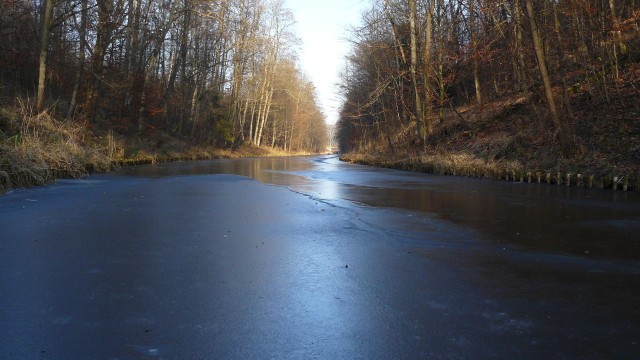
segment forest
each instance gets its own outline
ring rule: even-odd
[[[330,139],[313,84],[301,70],[296,53],[295,19],[283,0],[103,0],[0,0],[0,189],[47,182],[57,178],[107,170],[118,164],[235,156],[325,152]],[[640,190],[640,0],[381,0],[371,1],[347,39],[352,45],[336,91],[343,102],[337,127],[337,138],[343,160],[421,171],[488,177],[516,177],[516,173],[557,173],[551,181],[561,183],[560,173],[588,174],[613,179],[636,179]]]
[[[185,157],[200,158],[232,155],[228,150],[253,155],[296,152],[314,153],[326,150],[328,138],[324,115],[318,106],[314,86],[301,70],[297,60],[296,47],[299,42],[294,32],[294,17],[282,0],[180,0],[176,1],[126,0],[0,0],[0,173],[0,188],[47,181],[58,176],[74,176],[90,170],[105,170],[115,161],[155,160]]]
[[[638,177],[640,167],[640,0],[384,0],[374,2],[363,15],[362,24],[351,31],[352,51],[348,58],[340,89],[344,103],[338,125],[338,139],[344,160],[432,172],[487,177],[516,176],[515,172],[553,172],[554,183],[564,181],[565,172],[603,176]]]

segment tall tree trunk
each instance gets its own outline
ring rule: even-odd
[[[82,75],[84,71],[86,39],[87,25],[87,17],[88,7],[87,0],[82,0],[82,9],[80,13],[80,30],[79,34],[80,40],[80,47],[78,50],[78,69],[76,72],[76,77],[73,86],[73,92],[71,95],[71,102],[69,106],[69,110],[67,113],[67,120],[70,120],[74,118],[76,112],[76,108],[78,104],[78,94],[80,91],[80,85],[82,82]]]
[[[409,0],[410,10],[409,18],[410,34],[410,73],[415,99],[415,116],[417,124],[418,141],[421,149],[424,149],[426,140],[424,115],[423,113],[416,72],[417,64],[417,50],[416,27],[416,0]]]
[[[240,120],[239,129],[239,133],[240,139],[243,143],[244,142],[246,138],[244,131],[245,126],[246,122],[246,118],[249,106],[249,98],[245,99],[243,109],[242,107],[242,112]]]
[[[189,29],[191,21],[191,0],[185,0],[184,3],[183,25],[181,31],[181,37],[179,49],[179,54],[175,57],[179,57],[177,62],[174,60],[172,66],[164,97],[163,99],[165,119],[168,125],[169,120],[170,102],[174,89],[178,71],[181,67],[177,65],[179,60],[182,63],[186,62],[188,48],[189,34]]]
[[[44,95],[46,78],[47,56],[53,11],[53,0],[44,0],[44,14],[42,28],[42,33],[39,57],[39,67],[38,86],[36,100],[36,107],[39,112],[44,109]]]
[[[440,109],[439,112],[439,118],[442,122],[444,118],[444,106],[446,94],[445,92],[444,71],[444,62],[443,60],[444,48],[446,40],[446,35],[444,29],[443,23],[443,19],[445,15],[444,4],[444,0],[439,0],[438,7],[438,34],[439,43],[437,46],[438,49],[437,54],[438,71],[439,99],[438,105]]]
[[[269,116],[272,103],[273,91],[274,89],[269,84],[269,90],[267,93],[266,99],[265,108],[262,114],[262,118],[257,136],[256,145],[259,146],[261,145],[262,137],[264,128]]]
[[[266,74],[265,73],[260,92],[260,99],[257,105],[258,107],[258,113],[255,119],[255,127],[253,127],[254,131],[252,135],[252,142],[254,145],[258,145],[258,135],[260,127],[261,122],[264,115],[263,114],[266,108],[267,98],[267,85],[268,83]],[[254,120],[252,116],[252,121]]]
[[[113,8],[113,4],[112,0],[98,2],[98,26],[96,40],[91,59],[91,68],[92,78],[89,85],[85,107],[88,120],[93,121],[95,117],[98,95],[103,79],[103,65],[105,54],[105,50],[110,41],[112,31],[110,18]]]
[[[533,9],[532,0],[525,0],[526,7],[530,22],[532,39],[538,64],[540,75],[543,82],[545,94],[550,114],[562,148],[565,155],[569,155],[570,151],[569,145],[565,136],[564,128],[558,113],[555,100],[553,95],[553,91],[547,67],[542,41],[535,17],[535,13]]]
[[[197,73],[195,77],[193,93],[191,99],[191,105],[190,109],[191,121],[192,124],[190,137],[193,139],[195,135],[195,131],[198,120],[198,108],[197,104],[198,102],[198,98],[200,95],[199,91],[200,89],[200,70],[196,69]]]
[[[469,12],[471,49],[472,53],[473,61],[473,71],[476,100],[478,104],[482,104],[481,88],[479,79],[478,60],[479,54],[477,50],[477,35],[475,27],[475,0],[469,0]]]
[[[528,76],[526,71],[527,67],[526,67],[523,44],[523,37],[522,14],[521,9],[519,4],[519,0],[514,1],[514,11],[516,22],[516,49],[517,55],[520,74],[520,80],[522,92],[525,98],[527,100],[529,96],[528,81]]]
[[[137,70],[140,65],[139,63],[141,58],[140,49],[140,32],[142,12],[142,0],[136,0],[135,5],[135,11],[130,6],[128,16],[128,22],[127,41],[130,50],[127,57],[127,61],[126,65],[128,82],[125,93],[124,105],[126,112],[131,110],[132,96],[131,92],[132,92]],[[130,0],[128,5],[133,6],[133,2]],[[148,4],[152,4],[150,0]]]
[[[393,18],[389,8],[388,0],[383,0],[386,16],[392,27],[394,41],[395,63],[396,68],[395,69],[398,75],[394,81],[394,94],[396,99],[395,104],[396,113],[399,121],[401,122],[409,118],[407,115],[407,110],[405,98],[405,84],[404,80],[405,76],[401,75],[408,64],[407,57],[404,46],[400,38],[401,36],[397,25]]]
[[[137,129],[140,133],[144,128],[145,124],[144,124],[147,98],[146,87],[156,66],[159,58],[161,49],[164,43],[164,40],[172,25],[176,11],[178,2],[177,1],[172,4],[168,19],[163,30],[162,30],[152,51],[151,57],[147,66],[141,87],[141,96],[140,105],[138,111],[138,120]]]
[[[81,19],[79,33],[79,61],[75,79],[74,86],[69,109],[67,115],[67,120],[73,119],[76,111],[78,95],[84,71],[85,63],[86,34],[88,6],[88,0],[82,0]]]
[[[554,1],[553,4],[554,31],[556,34],[556,38],[557,42],[556,47],[557,56],[559,60],[558,72],[561,78],[562,92],[563,97],[562,97],[564,108],[569,118],[573,121],[574,117],[567,88],[567,83],[566,76],[564,70],[566,69],[568,62],[565,52],[562,47],[563,43],[562,30],[559,19],[557,5]]]
[[[431,4],[428,10],[426,21],[427,21],[426,25],[425,44],[423,64],[424,80],[425,104],[426,111],[425,118],[427,135],[431,135],[433,132],[433,122],[432,115],[433,109],[431,85],[431,51],[432,43],[433,21],[436,0],[431,0]]]
[[[249,140],[251,144],[255,144],[254,131],[254,127],[258,126],[253,124],[255,124],[255,116],[256,108],[258,103],[257,101],[253,101],[251,105],[250,125],[249,126]]]

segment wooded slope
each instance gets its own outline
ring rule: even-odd
[[[372,6],[363,16],[363,25],[353,30],[352,39],[354,46],[342,84],[344,103],[338,128],[341,151],[355,158],[364,153],[373,161],[422,163],[445,160],[463,167],[518,169],[616,175],[640,175],[640,2],[615,0],[597,1],[556,0],[552,1],[513,0],[386,0]]]

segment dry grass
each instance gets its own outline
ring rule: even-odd
[[[15,106],[0,108],[0,192],[17,187],[45,184],[59,178],[79,177],[94,171],[104,171],[109,169],[111,165],[111,158],[114,154],[116,147],[112,138],[93,138],[84,126],[78,124],[60,121],[51,116],[47,111],[37,112],[26,103],[19,103]]]
[[[474,177],[481,177],[494,178],[499,176],[501,172],[506,173],[506,171],[519,173],[523,171],[522,165],[516,161],[490,161],[479,158],[469,153],[448,153],[413,155],[397,155],[393,157],[382,157],[374,155],[366,155],[358,153],[350,153],[341,155],[340,160],[349,162],[395,169],[414,171],[436,174],[447,175],[458,175]]]
[[[309,155],[308,153],[294,153],[267,147],[259,147],[246,144],[234,150],[221,149],[210,146],[195,146],[185,139],[179,139],[162,132],[147,134],[142,137],[127,137],[108,131],[105,136],[98,136],[86,125],[58,120],[49,111],[37,112],[28,104],[20,101],[12,106],[0,107],[0,193],[15,188],[46,184],[61,178],[77,178],[93,172],[103,172],[118,166],[156,163],[183,160],[196,160],[225,158]]]
[[[256,157],[304,156],[302,155],[312,155],[306,152],[291,152],[280,149],[261,146],[261,147],[247,144],[241,146],[237,149],[233,150],[216,148],[212,146],[189,146],[183,142],[176,140],[172,147],[155,148],[149,144],[145,147],[136,146],[135,149],[127,148],[127,155],[121,158],[117,158],[112,161],[119,165],[132,165],[161,163],[175,161],[226,159]]]

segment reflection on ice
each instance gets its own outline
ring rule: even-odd
[[[208,174],[233,174],[250,177],[265,183],[284,186],[326,201],[350,201],[376,207],[387,207],[427,213],[480,232],[489,240],[495,243],[515,244],[536,251],[578,255],[583,257],[640,259],[640,241],[636,235],[640,221],[640,198],[637,193],[620,193],[532,184],[523,184],[440,176],[383,169],[341,163],[335,155],[315,157],[290,157],[204,161],[144,166],[122,169],[120,173],[151,177]]]

